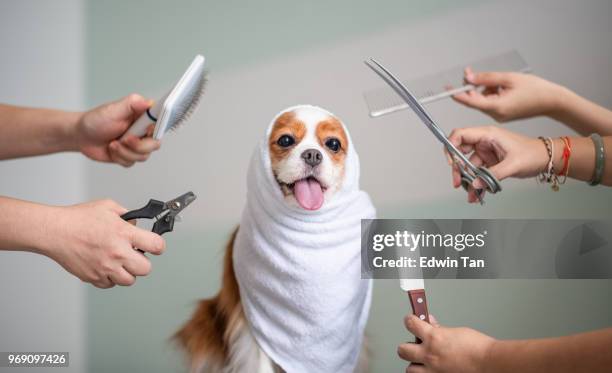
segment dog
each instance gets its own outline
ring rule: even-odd
[[[285,250],[296,256],[288,267],[299,266],[327,248],[331,258],[342,256],[348,249],[337,250],[333,247],[325,248],[325,235],[337,236],[335,231],[321,231],[339,221],[338,214],[350,210],[345,225],[352,241],[358,230],[361,217],[372,217],[373,211],[368,195],[355,189],[359,171],[348,167],[358,168],[357,156],[343,123],[330,112],[314,106],[302,105],[284,110],[275,117],[250,166],[247,206],[240,224],[231,235],[225,249],[221,289],[215,297],[200,301],[191,319],[178,330],[173,338],[189,357],[191,372],[246,372],[267,373],[305,371],[310,367],[331,362],[354,372],[367,372],[367,352],[363,332],[371,298],[371,283],[360,279],[354,265],[355,244],[351,244],[351,260],[342,262],[344,268],[351,262],[351,271],[333,269],[318,276],[321,265],[315,264],[298,273],[292,268],[278,275],[272,269],[267,275],[263,269],[249,278],[247,271],[257,271],[257,256],[263,244],[272,257]],[[332,354],[344,354],[343,360],[319,358],[316,354],[325,354],[327,349],[316,351],[318,346],[333,338],[326,338],[317,343],[317,336],[303,336],[311,331],[324,331],[335,314],[342,316],[346,309],[355,310],[346,317],[356,321],[351,325],[340,324],[330,333],[346,331],[352,340],[340,341],[345,344],[359,343],[343,350],[333,347]],[[297,229],[300,240],[294,246],[271,240],[258,245],[253,237],[260,235],[256,228],[264,219],[271,219],[270,225],[285,214],[297,216]],[[331,304],[329,313],[321,311],[319,316],[299,313],[318,301],[323,305],[312,312]],[[257,192],[272,196],[269,201],[253,209],[248,208],[249,200],[261,201]],[[348,293],[344,289],[353,287],[357,283],[355,295],[344,300],[334,294]],[[275,209],[256,218],[248,218],[249,212],[270,209],[277,204]],[[305,297],[304,302],[292,299],[292,288],[298,289]],[[289,306],[285,308],[269,305],[283,296]],[[332,210],[333,220],[322,225],[321,217]],[[285,334],[294,339],[283,349],[281,345]],[[267,293],[283,293],[272,298],[259,301]],[[308,253],[307,244],[301,242],[311,242],[317,249]],[[276,285],[274,276],[290,279]],[[318,372],[337,368],[319,365]],[[274,267],[283,261],[274,259],[269,261]],[[307,362],[292,364],[303,357],[303,353]],[[275,312],[282,316],[276,318],[267,316]],[[350,271],[349,281],[341,276]],[[255,259],[242,259],[253,254]],[[305,301],[309,295],[314,302]],[[274,339],[270,334],[282,335]],[[252,169],[264,169],[258,173]],[[334,309],[333,302],[340,303]],[[248,231],[257,232],[250,236]]]

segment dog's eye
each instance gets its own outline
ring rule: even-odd
[[[334,152],[336,152],[340,150],[341,146],[341,144],[339,140],[335,138],[329,138],[325,143],[325,144],[328,148]]]
[[[288,147],[294,144],[295,142],[294,138],[291,136],[287,135],[283,135],[277,140],[277,144],[282,147]]]

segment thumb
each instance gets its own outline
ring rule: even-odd
[[[466,82],[476,85],[489,86],[506,86],[510,85],[511,79],[510,73],[502,72],[484,72],[482,73],[466,74]]]
[[[431,325],[435,327],[440,327],[440,325],[436,318],[431,314],[429,314],[429,320]]]
[[[118,101],[119,113],[118,113],[121,117],[128,118],[133,118],[141,115],[145,110],[151,106],[152,102],[146,99],[142,96],[134,93],[127,96],[123,98]]]
[[[165,240],[159,235],[153,232],[146,230],[133,226],[131,226],[131,240],[132,246],[155,255],[161,255],[165,249]]]
[[[428,334],[429,330],[434,327],[430,324],[420,319],[414,315],[410,315],[404,318],[405,328],[418,338],[425,341],[425,338]]]
[[[515,171],[511,163],[507,160],[504,160],[499,163],[488,168],[489,171],[500,181],[504,180],[504,179],[513,175]],[[472,187],[476,189],[486,189],[486,183],[480,178],[476,178],[472,183]]]

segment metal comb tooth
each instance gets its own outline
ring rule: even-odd
[[[438,73],[420,78],[409,80],[402,80],[403,84],[409,87],[414,87],[413,92],[422,104],[433,102],[445,98],[449,97],[453,94],[449,93],[447,87],[458,87],[462,90],[468,90],[474,88],[469,85],[464,85],[464,76],[463,71],[466,66],[470,66],[477,71],[505,71],[528,72],[532,71],[521,55],[515,50],[506,52],[461,65]],[[388,87],[381,87],[381,88],[370,90],[363,93],[371,117],[378,117],[408,108],[408,106]]]

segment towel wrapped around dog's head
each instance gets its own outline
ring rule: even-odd
[[[359,159],[344,123],[326,110],[311,105],[301,105],[286,109],[275,116],[252,156],[247,177],[247,200],[234,246],[233,261],[244,311],[252,332],[258,344],[271,359],[287,372],[353,372],[359,357],[371,299],[372,282],[361,278],[360,253],[361,219],[375,218],[375,210],[368,195],[359,189]]]

